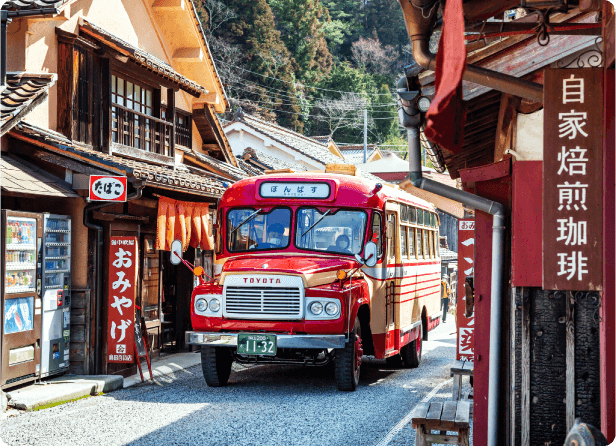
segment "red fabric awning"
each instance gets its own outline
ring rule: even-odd
[[[464,36],[464,21],[462,0],[447,0],[443,16],[443,25],[436,62],[435,81],[436,86],[435,97],[426,115],[427,121],[425,132],[426,137],[431,141],[454,153],[461,152],[463,140],[463,132],[466,116],[462,101],[462,78],[466,65],[466,52]]]

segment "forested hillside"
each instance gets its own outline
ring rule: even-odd
[[[390,95],[397,79],[402,73],[402,67],[410,62],[408,40],[398,0],[194,0],[233,110],[240,106],[246,111],[272,120],[310,136],[332,134],[337,142],[360,143],[363,139],[363,110],[368,109],[369,129],[369,142],[400,144],[400,132],[396,118],[395,95]]]

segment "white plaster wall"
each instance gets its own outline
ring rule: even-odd
[[[527,115],[522,114],[518,114],[517,119],[516,142],[516,152],[520,156],[519,160],[543,160],[543,109]]]
[[[302,154],[272,140],[268,139],[266,141],[261,137],[252,134],[246,131],[232,130],[226,129],[226,135],[233,151],[234,155],[242,155],[245,149],[250,147],[265,154],[284,161],[300,164],[304,166],[309,170],[323,170],[324,164],[316,161]]]

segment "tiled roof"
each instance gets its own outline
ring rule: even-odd
[[[226,174],[230,176],[235,180],[239,180],[251,176],[247,172],[228,163],[224,161],[219,160],[208,155],[196,152],[193,150],[184,154],[190,159],[191,157],[196,159],[200,162],[207,165],[220,172],[224,172]]]
[[[340,151],[343,155],[345,160],[350,163],[355,165],[364,163],[364,154],[363,145],[353,145],[351,146],[340,146],[338,147]],[[374,152],[378,150],[378,146],[374,144],[367,144],[367,157],[368,159],[372,156]]]
[[[332,140],[331,136],[327,135],[325,136],[311,136],[310,138],[322,144],[326,144],[327,145]]]
[[[296,172],[305,171],[307,170],[305,166],[278,159],[254,149],[247,149],[242,156],[238,156],[237,158],[242,160],[257,169],[262,173],[266,170],[275,170],[290,169]],[[247,159],[243,160],[245,156]]]
[[[104,154],[95,150],[77,145],[59,133],[43,129],[26,122],[21,122],[12,130],[11,135],[18,139],[24,140],[34,144],[44,144],[47,149],[57,153],[114,173],[124,174],[140,180],[153,187],[157,187],[218,198],[222,195],[225,189],[221,181],[211,177],[192,174],[186,166],[180,165],[173,167],[161,166],[123,158],[118,156]]]
[[[236,156],[236,160],[238,164],[239,167],[246,172],[250,174],[250,176],[258,176],[262,174],[264,170],[261,170],[245,161],[240,157],[242,156]]]
[[[457,253],[446,248],[440,247],[439,251],[441,260],[457,260],[458,256],[458,254]]]
[[[259,132],[265,134],[270,138],[316,161],[325,165],[330,163],[339,164],[351,164],[335,155],[330,152],[326,145],[317,142],[311,138],[272,123],[244,113],[241,113],[241,122]],[[380,181],[380,179],[366,171],[358,169],[359,176],[374,181]],[[297,171],[297,165],[287,167],[277,167],[272,170],[288,168]],[[279,164],[282,160],[274,160]],[[273,160],[274,158],[268,157]]]
[[[71,0],[10,0],[2,5],[2,9],[11,10],[24,10],[46,8],[51,8],[55,7],[59,9],[62,6]]]
[[[80,16],[80,30],[86,34],[94,38],[107,44],[122,54],[131,58],[143,67],[177,84],[181,88],[194,96],[198,97],[202,94],[206,94],[209,92],[204,87],[189,79],[174,70],[169,64],[115,36],[84,18]]]
[[[41,169],[31,165],[23,160],[18,160],[5,155],[0,158],[0,169],[2,173],[0,181],[2,191],[15,194],[19,196],[27,195],[48,196],[57,197],[80,198],[68,185],[55,178]]]
[[[323,164],[332,163],[342,163],[341,159],[330,152],[327,146],[301,134],[277,125],[267,121],[262,120],[244,113],[242,121],[247,125],[257,130],[267,134],[271,138],[289,147],[314,160]]]
[[[0,119],[1,125],[0,136],[3,135],[25,117],[29,112],[46,98],[48,89],[56,82],[57,78],[55,74],[8,73],[7,73],[7,82],[6,87],[0,95]]]

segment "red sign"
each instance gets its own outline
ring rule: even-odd
[[[109,292],[108,323],[108,339],[107,346],[108,362],[123,363],[132,363],[134,359],[134,336],[135,310],[135,299],[137,279],[136,261],[137,257],[137,237],[111,237],[109,253]]]
[[[603,68],[586,68],[582,69],[545,69],[544,99],[543,201],[543,288],[550,290],[602,290],[602,217],[603,207],[602,160]]]
[[[102,176],[92,175],[90,176],[89,191],[89,197],[90,201],[112,201],[125,202],[127,198],[127,177]]]
[[[468,319],[465,315],[466,297],[464,284],[467,276],[474,276],[474,253],[475,221],[472,219],[460,219],[458,231],[458,254],[457,303],[456,307],[457,317],[457,359],[474,361],[474,312]]]

